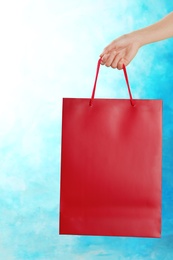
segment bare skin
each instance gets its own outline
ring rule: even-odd
[[[130,63],[137,53],[139,49],[140,48],[145,45],[151,43],[163,40],[169,38],[173,37],[173,12],[169,13],[169,14],[159,21],[149,26],[132,32],[124,35],[114,40],[106,47],[104,49],[100,56],[102,60],[101,64],[106,66],[109,67],[111,66],[113,68],[122,69],[122,65],[125,64],[126,66]]]

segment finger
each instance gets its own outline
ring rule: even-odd
[[[106,62],[109,57],[110,54],[104,54],[101,58],[101,64],[104,65],[105,65]]]
[[[113,51],[116,50],[116,41],[115,40],[113,41],[103,49],[102,54],[101,52],[100,57],[103,57],[104,55]]]
[[[105,49],[107,48],[104,48],[104,49],[100,55],[99,55],[101,58],[108,53]]]
[[[118,53],[112,62],[111,65],[112,68],[117,68],[117,65],[122,58],[122,54],[119,53],[119,55]]]
[[[123,68],[123,64],[126,65],[123,63],[123,59],[121,59],[117,64],[117,69],[120,70]]]
[[[114,39],[111,43],[104,48],[103,53],[106,53],[111,52],[115,50],[116,50],[117,41],[115,40]]]
[[[107,67],[111,67],[110,66],[115,58],[117,53],[115,52],[117,51],[112,51],[108,57],[107,58],[105,62],[105,64]]]
[[[102,53],[98,56],[102,58],[105,54],[103,51]]]
[[[123,69],[123,63],[126,67],[129,63],[125,58],[122,58],[122,60],[121,58],[117,64],[117,69],[119,70]]]

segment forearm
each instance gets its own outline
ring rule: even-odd
[[[172,12],[166,16],[162,19],[154,24],[139,30],[132,32],[131,35],[140,45],[141,46],[154,42],[166,39],[172,37],[173,37],[173,12]]]

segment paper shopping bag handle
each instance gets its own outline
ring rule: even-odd
[[[90,100],[89,105],[92,106],[95,94],[96,86],[99,72],[101,61],[101,57],[98,61],[96,70],[96,74],[93,88],[92,95]],[[128,78],[128,77],[125,65],[123,63],[123,70],[127,86],[129,94],[130,100],[131,105],[134,106],[135,106],[132,96],[129,83]]]

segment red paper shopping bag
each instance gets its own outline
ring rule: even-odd
[[[130,100],[124,99],[94,99],[97,78],[100,65],[100,60],[98,64],[96,78],[91,99],[85,98],[63,98],[62,132],[61,173],[60,200],[60,234],[89,235],[120,236],[153,237],[160,237],[161,233],[161,190],[162,146],[162,100],[148,100],[132,99],[125,66],[123,68],[130,96]]]

